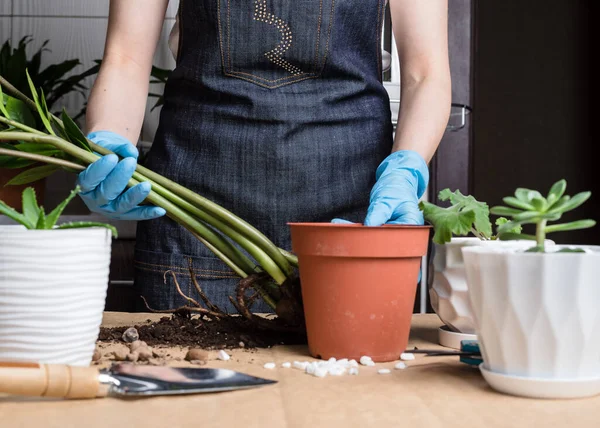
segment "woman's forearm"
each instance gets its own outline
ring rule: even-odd
[[[90,95],[86,117],[87,131],[111,131],[124,137],[136,145],[139,138],[144,117],[153,57],[162,29],[168,0],[111,0],[105,52],[101,68]]]
[[[427,77],[420,81],[402,85],[400,110],[394,143],[393,151],[404,150],[412,150],[418,152],[427,162],[431,160],[439,144],[447,126],[451,107],[451,85],[449,77],[445,75],[441,77]]]
[[[143,69],[136,64],[125,59],[121,60],[105,57],[101,70],[92,89],[87,110],[86,122],[88,132],[104,130],[114,132],[126,138],[134,144],[138,141],[143,123],[149,85],[149,71]]]

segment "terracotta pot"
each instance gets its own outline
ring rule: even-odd
[[[14,177],[27,169],[27,168],[12,169],[0,168],[0,200],[4,201],[9,206],[20,211],[22,207],[22,192],[28,187],[33,187],[36,193],[37,199],[41,204],[43,204],[45,192],[45,188],[46,180],[44,179],[26,185],[6,186],[4,185]]]
[[[427,250],[430,226],[398,226],[368,227],[357,224],[344,225],[325,223],[291,223],[291,230],[293,251],[298,254],[309,349],[312,356],[327,359],[331,357],[357,359],[365,355],[379,362],[397,360],[407,345],[421,261]]]

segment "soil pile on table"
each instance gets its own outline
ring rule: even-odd
[[[215,320],[203,318],[175,315],[168,317],[163,317],[157,322],[148,321],[144,324],[100,329],[99,341],[122,341],[123,334],[129,327],[135,327],[139,334],[139,340],[143,341],[150,345],[195,346],[205,349],[265,348],[277,345],[287,345],[306,344],[306,336],[298,333],[260,329],[253,323],[242,317]],[[275,319],[267,322],[276,323]]]

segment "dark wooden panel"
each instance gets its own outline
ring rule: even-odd
[[[569,185],[568,193],[591,189],[594,194],[590,202],[573,214],[565,216],[566,221],[578,216],[597,218],[600,199],[600,182],[595,175],[597,171],[596,158],[591,153],[595,138],[591,116],[592,86],[591,59],[596,55],[592,50],[593,33],[598,31],[590,25],[592,1],[505,0],[501,2],[477,2],[476,13],[477,43],[475,92],[473,121],[474,129],[473,188],[477,197],[493,205],[501,202],[502,197],[512,193],[518,186],[546,190],[557,179],[566,178]],[[556,234],[553,239],[559,242],[596,244],[600,242],[600,227],[591,230]]]
[[[136,296],[133,290],[132,284],[134,273],[134,253],[135,239],[118,239],[113,242],[111,261],[110,279],[105,309],[111,311],[133,312],[135,308],[135,300]]]

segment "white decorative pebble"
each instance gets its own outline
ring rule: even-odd
[[[217,357],[218,359],[223,361],[227,361],[231,358],[229,354],[223,350],[220,350],[218,353]]]
[[[388,369],[379,369],[378,372],[380,374],[388,374],[392,372]]]
[[[308,362],[304,362],[294,361],[293,363],[293,367],[304,371],[309,363]]]
[[[360,364],[368,366],[368,365],[372,365],[368,363],[373,363],[371,357],[367,356],[361,356],[359,362],[360,360]]]
[[[347,365],[349,362],[349,360],[345,358],[343,359],[341,359],[337,361],[339,364],[343,365]]]
[[[350,360],[349,362],[349,366],[352,367],[358,367],[358,362],[355,360]]]
[[[322,367],[318,367],[314,372],[314,376],[317,377],[323,377],[327,376],[328,372],[328,371],[326,368]]]
[[[394,368],[397,369],[405,369],[407,367],[405,363],[403,362],[398,362],[395,366]]]
[[[414,354],[410,353],[402,353],[400,357],[400,359],[405,361],[414,360],[415,358]]]
[[[283,364],[282,362],[282,367],[285,368],[289,368],[291,367],[291,363],[289,362],[284,362]]]
[[[334,365],[328,369],[328,373],[333,376],[340,376],[344,374],[346,370],[345,368],[340,366]]]
[[[352,375],[358,375],[359,373],[359,371],[357,367],[351,367],[349,370],[349,374]]]
[[[332,357],[327,361],[330,363],[335,363],[337,361],[336,358]]]
[[[305,371],[307,374],[311,374],[311,375],[315,373],[315,372],[318,367],[316,363],[311,363],[306,366]]]

